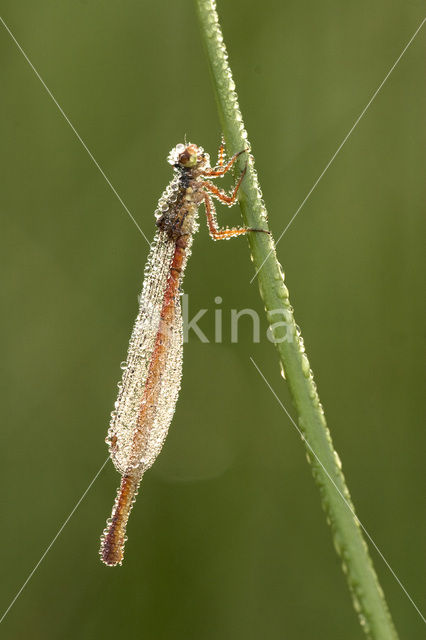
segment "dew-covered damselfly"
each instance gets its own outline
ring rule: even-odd
[[[212,196],[229,206],[234,204],[245,173],[245,168],[229,195],[215,186],[209,179],[223,176],[232,168],[237,159],[245,150],[235,154],[226,163],[224,159],[224,143],[222,142],[216,167],[211,168],[209,156],[202,148],[194,144],[179,144],[170,152],[168,160],[174,169],[174,176],[160,199],[155,213],[157,230],[146,265],[138,315],[132,332],[126,361],[122,364],[123,372],[107,438],[111,457],[122,478],[111,516],[103,533],[100,552],[102,561],[110,567],[122,563],[127,523],[143,474],[154,462],[162,447],[173,416],[181,382],[182,366],[183,332],[180,300],[181,286],[194,235],[198,228],[197,218],[199,206],[204,202],[210,235],[214,240],[227,239],[253,231],[265,231],[251,228],[218,228]]]

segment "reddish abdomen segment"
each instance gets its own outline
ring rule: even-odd
[[[114,566],[122,563],[126,538],[126,527],[131,510],[136,497],[140,479],[125,475],[122,478],[111,518],[107,522],[107,526],[104,531],[100,553],[102,561],[109,566]]]

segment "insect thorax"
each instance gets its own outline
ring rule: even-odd
[[[155,214],[157,219],[156,222],[157,227],[166,232],[170,238],[174,241],[183,236],[188,235],[192,235],[198,228],[196,223],[197,213],[199,206],[203,200],[203,194],[201,184],[201,178],[197,169],[179,169],[171,182],[161,197]]]

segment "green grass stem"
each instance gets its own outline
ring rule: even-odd
[[[315,482],[319,489],[322,503],[331,530],[335,548],[341,559],[342,567],[351,593],[354,606],[366,635],[375,640],[396,640],[398,636],[392,620],[360,527],[343,474],[339,458],[334,449],[305,349],[300,331],[295,322],[288,290],[284,282],[284,275],[277,258],[272,237],[262,233],[250,233],[249,243],[262,299],[265,305],[268,321],[272,329],[281,362],[297,414],[299,428],[303,436]],[[212,77],[221,125],[229,152],[234,153],[250,146],[244,126],[216,8],[214,0],[195,0],[199,23]],[[262,198],[253,159],[250,155],[247,174],[240,190],[240,202],[244,223],[250,227],[267,229],[267,213]],[[240,158],[239,169],[244,167],[245,160]]]

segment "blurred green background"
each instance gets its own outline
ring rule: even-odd
[[[249,360],[252,355],[288,409],[293,412],[273,347],[266,339],[263,319],[261,344],[253,344],[249,319],[241,320],[239,344],[230,344],[230,309],[262,309],[245,239],[213,244],[202,219],[185,281],[191,313],[208,308],[199,326],[213,341],[215,296],[223,298],[224,343],[202,344],[193,333],[185,349],[183,387],[170,434],[160,458],[145,478],[130,523],[125,565],[113,571],[98,561],[98,542],[120,478],[109,462],[2,624],[3,637],[10,639],[107,638],[188,639],[362,639],[299,436]],[[1,131],[2,380],[1,609],[5,609],[105,459],[107,451],[104,440],[141,287],[147,245],[3,27],[0,31]],[[424,477],[423,382],[422,378],[424,183],[426,137],[425,26],[277,248],[337,450],[360,518],[418,605],[425,596],[424,565],[425,512],[421,488]],[[165,160],[169,150],[185,136],[216,154],[220,130],[192,3],[82,0],[2,0],[2,16],[149,238],[154,234],[153,210],[171,172]],[[274,235],[279,235],[423,18],[423,2],[275,2],[250,3],[236,0],[218,6]],[[376,552],[371,552],[401,638],[420,638],[423,628],[420,618]],[[219,220],[237,225],[240,212],[220,209]]]

